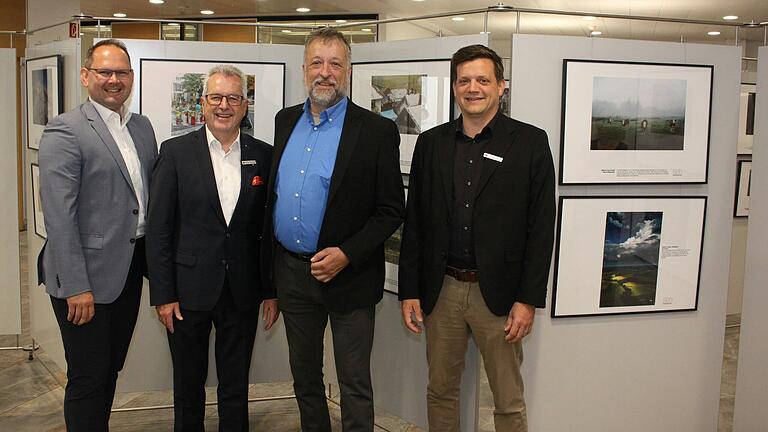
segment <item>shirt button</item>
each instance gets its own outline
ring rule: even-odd
[[[299,194],[297,193],[295,193],[295,197],[299,197]]]
[[[304,174],[306,172],[304,170],[300,170],[300,174]]]
[[[468,226],[464,226],[463,228],[466,232],[467,230],[468,232],[469,228]]]
[[[471,158],[469,161],[469,164],[472,164],[473,162],[473,161]]]
[[[467,202],[465,205],[465,208],[469,208],[470,206],[469,202],[468,204]]]
[[[329,122],[332,122],[334,120],[331,118],[329,118]]]
[[[311,151],[311,148],[308,148],[306,149],[308,153],[309,152]]]
[[[313,127],[313,130],[317,131],[317,127]]]
[[[299,218],[294,216],[293,219],[295,221],[299,220],[297,219]]]
[[[302,243],[301,242],[301,241],[297,239],[296,242],[298,244]]]
[[[467,186],[471,186],[471,181],[467,181]]]

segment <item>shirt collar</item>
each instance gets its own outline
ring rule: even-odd
[[[478,138],[484,137],[492,134],[497,122],[499,117],[502,113],[498,109],[496,113],[491,120],[476,137]],[[463,132],[463,120],[461,115],[455,122],[455,130],[457,136],[465,136]],[[475,137],[467,137],[471,139]]]
[[[345,112],[348,104],[348,97],[343,97],[339,102],[323,111],[320,115],[320,124],[321,124],[330,119],[332,121],[340,115]],[[310,123],[314,124],[314,120],[312,116],[310,103],[310,99],[308,97],[303,107],[304,113]]]
[[[219,140],[217,140],[210,130],[207,125],[204,127],[206,133],[207,141],[209,148],[218,150],[223,152],[223,149]],[[238,129],[238,134],[235,140],[230,148],[230,152],[234,150],[239,150],[240,146],[240,132]]]
[[[130,119],[132,114],[124,104],[121,109],[123,115],[121,120],[120,114],[98,103],[89,97],[89,100],[93,105],[97,111],[104,122],[107,123],[115,116],[118,116],[118,120],[121,126],[125,126]]]

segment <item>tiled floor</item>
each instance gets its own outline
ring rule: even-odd
[[[35,360],[29,362],[27,353],[19,350],[0,350],[0,431],[27,432],[44,432],[65,431],[62,410],[65,376],[61,369],[47,357],[43,348],[35,352]],[[731,432],[734,400],[739,334],[739,315],[728,316],[725,337],[718,432]],[[252,402],[249,406],[251,431],[284,432],[300,430],[297,404],[293,398],[284,400]],[[160,432],[173,430],[173,414],[171,409],[114,412],[110,424],[110,430],[116,432]],[[172,395],[170,391],[122,393],[116,396],[113,408],[125,408],[167,405],[172,404]],[[478,432],[493,432],[493,403],[486,376],[483,371],[481,377],[480,411]],[[22,333],[18,344],[27,345],[31,342],[28,332],[29,326],[29,314],[27,290],[27,271],[25,238],[22,234]],[[387,413],[376,411],[376,431],[407,432],[423,432],[423,430]],[[250,389],[250,398],[289,395],[293,392],[290,383],[253,384]],[[206,415],[206,431],[217,431],[217,415],[215,406],[209,406]],[[341,431],[337,396],[329,405],[334,431]],[[0,346],[16,346],[17,340],[15,336],[0,336]],[[215,389],[211,387],[208,391],[208,400],[215,400]]]

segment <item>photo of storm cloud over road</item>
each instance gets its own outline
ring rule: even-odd
[[[655,305],[658,271],[662,217],[662,212],[608,212],[606,218],[600,301],[600,307]]]
[[[593,88],[590,150],[684,150],[687,84],[686,80],[612,77],[595,76],[593,80]]]

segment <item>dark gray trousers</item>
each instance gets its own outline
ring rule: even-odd
[[[373,394],[370,375],[370,361],[374,331],[374,305],[343,313],[328,309],[322,299],[323,286],[311,275],[309,262],[290,255],[278,246],[274,265],[274,281],[285,324],[289,350],[289,359],[294,381],[294,389],[300,412],[302,432],[332,432],[324,389],[323,372],[323,353],[324,333],[329,317],[331,324],[335,361],[341,395],[342,426],[344,432],[372,432],[374,423]]]

